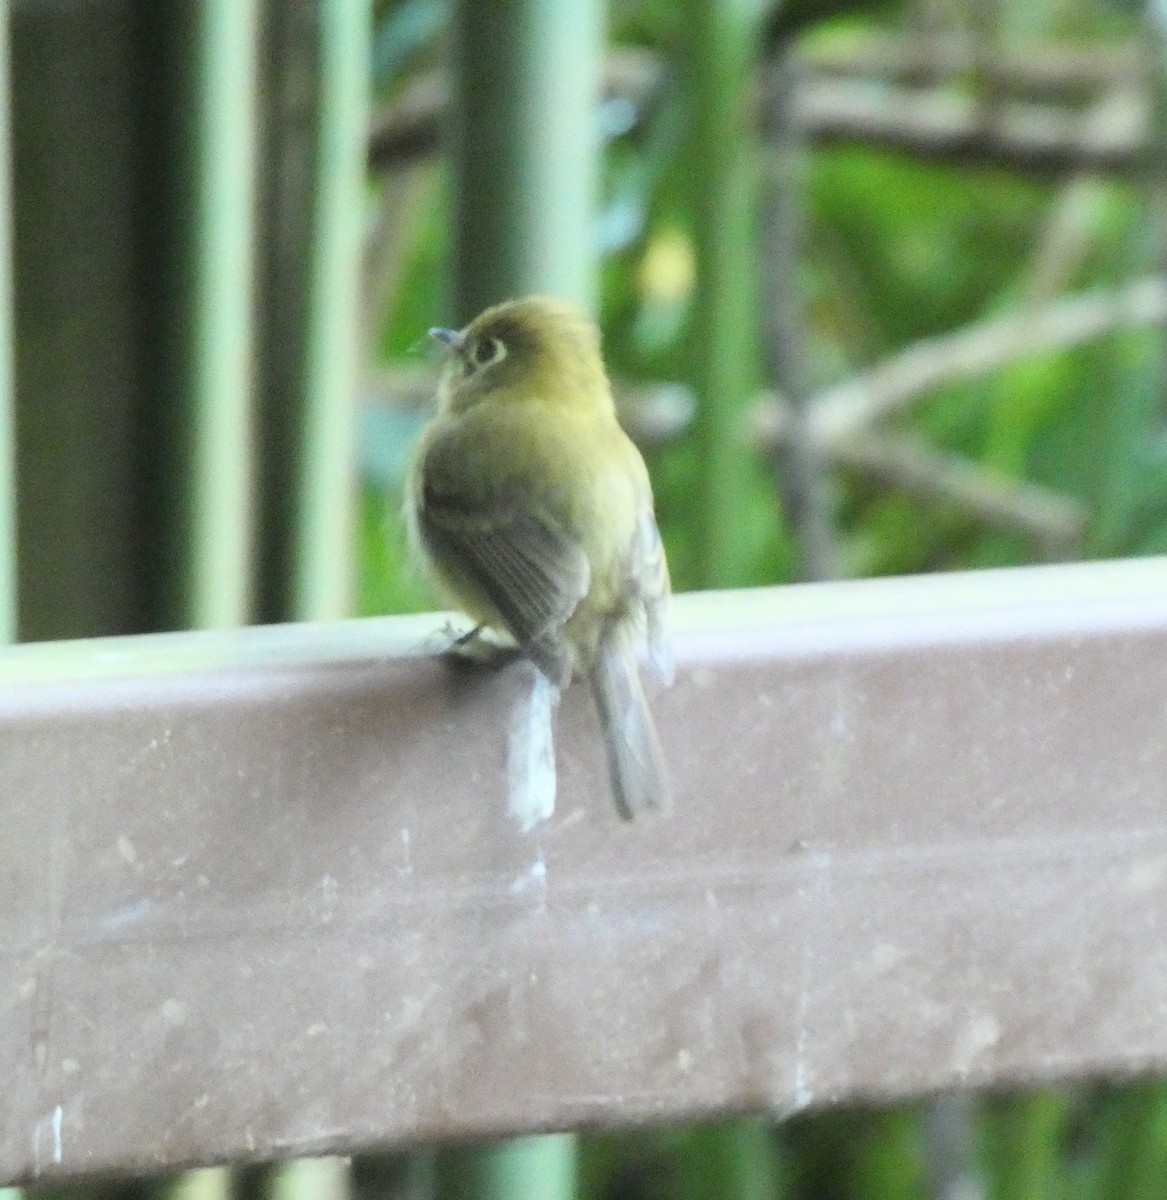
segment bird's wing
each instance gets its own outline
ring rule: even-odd
[[[585,551],[546,514],[528,511],[502,498],[464,494],[441,478],[441,472],[427,472],[421,499],[420,526],[428,548],[442,570],[479,591],[498,614],[525,653],[557,684],[565,683],[571,671],[570,653],[561,635],[562,626],[588,591],[590,572]]]

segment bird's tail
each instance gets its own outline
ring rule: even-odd
[[[667,812],[671,807],[671,791],[663,755],[640,679],[632,641],[625,624],[610,624],[601,637],[590,680],[606,747],[615,802],[620,813],[625,819],[632,819],[647,811]]]

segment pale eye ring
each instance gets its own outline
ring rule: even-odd
[[[487,335],[477,339],[471,351],[471,359],[475,368],[482,369],[506,358],[506,346],[498,337]]]

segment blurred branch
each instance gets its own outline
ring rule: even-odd
[[[866,373],[816,394],[810,402],[810,428],[817,444],[827,450],[881,420],[899,413],[936,388],[987,374],[1029,355],[1072,347],[1123,329],[1167,323],[1167,282],[1153,275],[1117,288],[1064,298],[1042,307],[1012,312],[949,334],[919,341]],[[653,444],[668,441],[686,431],[692,419],[692,398],[687,389],[673,383],[617,391],[621,417],[635,438]],[[366,384],[366,394],[394,407],[401,407],[403,396],[412,404],[424,402],[432,393],[435,378],[430,368],[402,371],[399,367],[370,378]],[[753,434],[767,450],[773,450],[788,438],[789,420],[787,404],[773,392],[763,393],[753,414]]]
[[[1022,310],[940,337],[919,342],[865,374],[814,396],[807,408],[807,429],[812,445],[825,462],[841,465],[920,498],[949,501],[986,523],[1018,529],[1033,536],[1051,557],[1066,557],[1082,537],[1086,514],[1080,505],[1047,489],[1003,478],[955,456],[943,455],[908,437],[876,434],[869,427],[902,411],[936,388],[989,373],[1028,355],[1063,349],[1124,329],[1167,322],[1167,284],[1156,275],[1114,289],[1068,297],[1039,308]],[[693,419],[692,395],[675,384],[620,392],[621,417],[632,436],[648,445],[667,442],[689,429]],[[384,373],[366,383],[366,398],[398,408],[423,404],[432,392],[433,374],[423,371]],[[789,407],[772,393],[757,403],[751,433],[771,455],[787,444],[793,427]]]
[[[1038,543],[1045,557],[1051,560],[1073,558],[1084,540],[1088,514],[1085,506],[1048,488],[1003,476],[957,456],[938,452],[922,440],[906,435],[889,436],[868,431],[832,442],[827,453],[835,463],[882,486],[926,501],[952,504],[985,525],[1026,533]]]
[[[375,171],[436,152],[439,148],[440,126],[449,102],[449,87],[444,72],[432,71],[414,77],[394,101],[379,106],[373,111],[369,140],[368,163],[370,170]]]
[[[1031,354],[1063,349],[1124,329],[1167,322],[1167,283],[1154,275],[1114,289],[1064,298],[1048,305],[1014,312],[945,336],[919,342],[865,374],[814,396],[807,407],[807,430],[816,454],[827,464],[838,465],[922,499],[953,503],[980,521],[1032,535],[1050,558],[1067,558],[1082,541],[1087,515],[1082,505],[1044,487],[1004,478],[962,458],[935,451],[910,436],[874,432],[870,427],[902,411],[936,388],[988,373]],[[660,444],[680,436],[693,425],[694,406],[691,392],[679,385],[667,384],[617,390],[621,419],[632,436],[641,443]],[[434,378],[431,368],[383,373],[365,383],[366,402],[398,408],[421,406],[432,393]],[[765,451],[772,454],[787,444],[794,426],[789,406],[772,393],[758,400],[750,430]]]
[[[999,45],[991,62],[980,64],[975,39],[967,33],[944,31],[923,43],[919,38],[872,30],[854,42],[807,45],[799,50],[800,61],[817,76],[865,76],[874,80],[907,83],[915,80],[957,77],[987,67],[1003,90],[1012,96],[1084,99],[1101,90],[1147,85],[1150,77],[1149,60],[1144,47],[1133,43],[1079,45],[1048,43],[1017,49]]]
[[[1033,538],[1048,559],[1070,558],[1081,545],[1089,513],[1082,504],[1044,486],[1009,479],[959,457],[939,452],[911,435],[883,434],[865,430],[817,444],[816,454],[824,468],[842,467],[879,485],[930,502],[952,504],[970,516],[990,526],[1020,532]],[[638,443],[652,445],[667,443],[687,431],[692,418],[692,398],[684,388],[668,384],[627,390],[617,395],[621,422]],[[766,449],[774,452],[773,433],[782,443],[793,426],[785,423],[766,436]],[[771,396],[758,411],[772,411],[780,403]]]
[[[970,42],[941,41],[938,57],[922,53],[918,39],[882,37],[829,59],[823,51],[797,52],[796,108],[802,134],[813,144],[859,142],[929,158],[983,161],[1023,170],[1044,172],[1095,170],[1128,173],[1142,168],[1148,152],[1149,77],[1141,47],[1130,45],[1081,51],[1057,45],[1034,46],[1023,56],[1015,51],[995,51],[991,59],[977,58]],[[369,168],[376,172],[436,151],[448,90],[443,74],[436,71],[416,77],[398,98],[375,113],[369,140]],[[636,114],[652,103],[666,82],[667,66],[659,56],[637,48],[611,52],[604,71],[604,96],[625,101]],[[1105,124],[1084,127],[1082,105],[1022,102],[1016,95],[1039,95],[1068,80],[1080,81],[1087,101],[1103,86],[1118,96]],[[982,96],[960,89],[974,75],[999,87],[1002,97],[987,113]],[[858,63],[856,71],[844,74],[848,53]],[[910,80],[923,75],[931,86],[909,86]]]
[[[843,467],[875,483],[928,502],[950,503],[984,524],[1019,532],[1033,538],[1048,559],[1071,558],[1084,533],[1087,516],[1084,506],[1045,487],[1011,480],[957,457],[937,452],[915,438],[864,431],[815,448],[823,468]],[[665,445],[686,433],[692,425],[694,406],[691,391],[682,385],[665,383],[617,389],[617,402],[621,423],[638,444],[650,446]],[[422,410],[432,399],[436,376],[432,368],[421,368],[384,370],[366,379],[364,391],[366,405],[398,412]],[[777,404],[770,392],[770,400],[760,402],[767,411]],[[784,437],[791,427],[785,424],[777,436]]]
[[[1141,168],[1149,152],[1147,94],[1133,88],[1122,93],[1122,103],[1115,105],[1111,121],[1103,128],[1083,128],[1079,110],[1045,104],[1002,102],[987,114],[981,98],[944,88],[911,88],[855,79],[807,78],[799,93],[799,119],[817,144],[858,142],[928,158],[980,162],[1042,173],[1089,170],[1130,172]]]
[[[1100,200],[1107,195],[1108,183],[1093,172],[1085,171],[1066,178],[1042,225],[1031,259],[1022,274],[1024,281],[1021,302],[1028,306],[1047,303],[1066,290],[1094,245],[1099,232],[1098,223]],[[1114,92],[1100,100],[1082,116],[1083,129],[1104,128],[1113,118],[1113,105],[1121,98]]]
[[[373,172],[438,151],[441,125],[449,97],[448,83],[443,72],[433,71],[416,77],[393,102],[382,106],[374,112],[369,142],[369,167]],[[605,99],[621,98],[639,113],[661,89],[665,75],[665,64],[659,56],[640,49],[618,49],[609,53],[604,69],[602,88]]]
[[[692,391],[684,384],[664,382],[629,386],[616,382],[614,389],[621,425],[637,443],[649,446],[659,446],[672,441],[688,430],[692,422],[694,409]],[[437,366],[431,364],[397,365],[369,371],[363,381],[361,392],[366,407],[382,408],[399,413],[421,412],[433,403],[438,376]]]
[[[1156,275],[1115,288],[1064,298],[1042,307],[1011,312],[949,334],[919,341],[866,373],[818,394],[812,405],[811,428],[816,439],[826,446],[910,407],[916,400],[937,388],[991,372],[1007,364],[1030,355],[1074,346],[1123,329],[1167,322],[1167,284]],[[759,410],[756,427],[764,442],[774,445],[785,436],[786,410],[772,403]]]
[[[381,367],[368,372],[362,381],[361,390],[364,406],[383,408],[396,412],[421,412],[433,403],[438,377],[438,371],[435,365],[423,365],[411,366],[395,365],[391,367]]]

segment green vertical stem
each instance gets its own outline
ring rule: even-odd
[[[10,130],[9,14],[7,0],[0,0],[0,644],[15,640],[17,626],[15,424],[13,348],[14,332],[12,285]]]
[[[920,1112],[915,1108],[897,1107],[854,1114],[852,1139],[848,1143],[845,1193],[849,1200],[886,1200],[890,1197],[922,1196],[925,1192]]]
[[[1163,1196],[1167,1182],[1167,1086],[1161,1082],[1127,1085],[1117,1100],[1115,1118],[1104,1126],[1105,1136],[1102,1147],[1103,1168],[1096,1194],[1098,1200],[1156,1200]]]
[[[596,0],[492,0],[458,0],[454,33],[455,101],[450,129],[455,181],[455,245],[453,308],[459,323],[492,303],[537,290],[590,307],[594,304],[596,279],[593,216],[599,172],[599,127],[597,113],[603,45],[603,5]]]
[[[267,0],[260,36],[263,58],[260,86],[265,108],[262,137],[266,182],[261,202],[266,243],[257,281],[264,309],[258,344],[261,435],[265,453],[259,484],[262,512],[259,564],[259,614],[264,621],[324,619],[350,616],[356,571],[356,415],[360,337],[359,294],[368,118],[371,9],[368,0],[322,0],[286,5]],[[348,1163],[339,1159],[310,1159],[238,1173],[235,1195],[340,1200],[349,1194]]]
[[[695,1126],[685,1134],[679,1157],[676,1193],[677,1200],[778,1200],[782,1193],[781,1176],[770,1122],[761,1118],[739,1118],[728,1122]]]
[[[685,23],[687,88],[691,106],[689,154],[697,276],[692,321],[692,379],[697,405],[694,431],[700,462],[697,503],[699,570],[703,586],[727,586],[742,582],[745,550],[734,535],[753,461],[740,427],[745,406],[757,380],[757,316],[755,299],[758,251],[755,172],[758,149],[755,116],[760,7],[754,0],[689,0]],[[743,1200],[776,1194],[775,1166],[766,1122],[744,1118],[701,1130],[695,1153],[720,1182],[717,1194],[727,1200]]]
[[[1066,1127],[1070,1109],[1070,1099],[1065,1089],[1045,1088],[1004,1101],[997,1115],[997,1152],[993,1159],[997,1176],[991,1193],[995,1200],[1051,1200],[1059,1195]]]
[[[599,0],[491,0],[457,0],[454,13],[454,102],[449,131],[454,181],[453,310],[459,323],[499,300],[534,292],[546,292],[589,307],[595,304],[597,279],[593,217],[598,185],[600,140],[597,113],[604,41],[604,4]],[[438,1196],[488,1200],[565,1200],[574,1193],[576,1144],[573,1135],[520,1138],[503,1144],[443,1150],[437,1158]]]
[[[348,1160],[336,1157],[318,1157],[295,1160],[275,1168],[267,1188],[267,1193],[271,1200],[346,1200],[350,1194]]]
[[[753,0],[689,0],[686,23],[688,89],[692,105],[689,163],[691,169],[697,277],[691,339],[693,346],[692,378],[697,404],[694,432],[701,463],[698,498],[700,572],[704,586],[726,586],[741,583],[745,551],[735,536],[745,486],[751,474],[751,455],[741,429],[745,405],[757,381],[755,296],[757,264],[755,189],[757,146],[755,123],[759,5]]]
[[[307,277],[303,411],[300,431],[298,496],[293,537],[290,618],[323,619],[350,616],[354,586],[357,513],[355,478],[358,351],[360,341],[359,292],[368,119],[371,18],[370,0],[333,0],[315,5],[318,25],[318,72],[316,156]]]
[[[1162,269],[1167,262],[1167,200],[1164,196],[1164,186],[1167,175],[1167,0],[1147,0],[1145,8],[1145,21],[1153,58],[1151,128],[1152,149],[1148,159],[1144,184],[1147,193],[1154,236],[1153,247],[1157,267]]]
[[[256,89],[258,9],[255,0],[198,0],[194,45],[196,77],[192,94],[194,230],[186,251],[191,255],[188,335],[191,339],[182,388],[190,414],[188,521],[183,623],[193,627],[220,627],[245,623],[251,615],[254,520],[252,350],[253,253],[256,173]]]
[[[163,1200],[231,1200],[231,1174],[226,1168],[217,1167],[190,1170],[172,1178],[162,1190]]]
[[[1150,132],[1151,152],[1147,157],[1146,174],[1143,183],[1150,247],[1150,269],[1161,274],[1167,270],[1167,0],[1147,0],[1144,15],[1152,59]],[[1167,343],[1161,330],[1157,343],[1153,383],[1160,415],[1167,411]],[[1121,486],[1121,482],[1107,478],[1107,499],[1114,496]],[[1136,269],[1147,269],[1145,250]],[[1109,502],[1104,511],[1115,512],[1117,505]],[[1099,520],[1100,534],[1106,530]]]
[[[258,0],[198,0],[188,6],[154,14],[153,35],[165,45],[158,71],[169,102],[154,129],[159,145],[155,162],[167,184],[164,203],[152,214],[155,256],[170,267],[157,282],[159,305],[154,334],[162,351],[154,363],[157,391],[167,399],[165,410],[153,412],[155,443],[148,448],[159,512],[151,540],[161,547],[153,566],[160,625],[217,629],[247,623],[254,615],[256,518],[254,360],[255,231],[258,121]],[[216,1200],[229,1194],[230,1172],[213,1169],[183,1174],[172,1181],[168,1194],[187,1200]]]
[[[574,1136],[565,1134],[515,1139],[493,1145],[467,1146],[443,1150],[438,1157],[436,1180],[439,1200],[557,1200],[574,1196],[576,1180],[576,1152]]]

